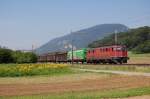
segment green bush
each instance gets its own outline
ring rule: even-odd
[[[132,50],[134,53],[140,53],[138,54],[145,53],[150,53],[150,40],[147,41],[139,45]]]
[[[13,55],[14,63],[33,63],[37,62],[37,57],[34,53],[30,52],[24,52],[18,51],[14,51],[12,57]]]
[[[5,48],[0,48],[0,63],[33,63],[37,62],[37,58],[36,54],[35,54],[31,52],[27,52],[15,51]]]
[[[4,48],[0,48],[0,63],[9,63],[13,62],[12,51],[12,50]]]

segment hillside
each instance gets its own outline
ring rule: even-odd
[[[150,27],[146,26],[145,27],[135,28],[137,29],[132,29],[127,32],[118,33],[117,36],[118,40],[117,44],[119,44],[126,45],[128,49],[136,53],[150,53]],[[110,35],[105,37],[102,39],[95,41],[88,45],[90,47],[97,47],[106,45],[110,45],[115,44],[114,36],[115,36],[114,34],[110,34]]]
[[[56,51],[60,51],[61,49],[61,51],[70,50],[72,45],[72,39],[73,41],[74,48],[78,49],[80,48],[87,47],[89,43],[90,43],[96,40],[103,38],[103,37],[108,35],[112,33],[116,30],[119,32],[123,32],[128,30],[128,27],[124,26],[126,25],[118,24],[100,24],[102,25],[98,25],[85,29],[75,32],[72,33],[61,37],[56,38],[51,40],[47,43],[43,45],[37,49],[36,48],[36,53],[39,54],[50,52]]]

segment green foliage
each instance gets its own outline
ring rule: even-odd
[[[141,27],[136,29],[132,29],[127,32],[119,33],[117,34],[118,38],[118,40],[117,44],[124,45],[126,45],[128,49],[136,53],[150,53],[150,27],[146,26],[145,27]],[[115,40],[114,39],[115,35],[113,34],[112,34],[108,36],[103,38],[103,39],[96,41],[95,41],[87,46],[91,47],[97,47],[107,45],[111,45],[115,44]]]
[[[37,58],[36,54],[32,53],[33,52],[28,52],[14,51],[11,50],[6,48],[0,48],[0,63],[33,63],[37,62]]]
[[[33,63],[37,62],[37,57],[34,53],[30,52],[24,52],[18,51],[14,51],[12,56],[13,56],[15,64],[16,63]]]
[[[136,46],[136,47],[132,49],[133,52],[141,54],[139,53],[149,53],[150,51],[150,40],[148,40],[146,41],[143,43],[138,45],[140,46]]]
[[[12,50],[11,50],[4,48],[0,48],[0,63],[11,63],[13,60],[12,54]]]

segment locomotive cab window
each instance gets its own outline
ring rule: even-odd
[[[128,50],[124,47],[123,46],[122,51],[126,51]]]
[[[115,47],[114,46],[113,51],[116,51],[118,49]]]
[[[115,49],[118,51],[121,51],[122,49],[123,48],[119,47]]]
[[[121,51],[123,49],[120,47],[116,47],[118,48],[113,48],[113,51]]]

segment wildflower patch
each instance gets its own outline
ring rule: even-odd
[[[40,64],[11,64],[13,65],[9,64],[10,65],[6,64],[1,64],[0,67],[0,75],[1,77],[12,76],[10,77],[17,76],[25,76],[40,75],[50,75],[61,74],[70,73],[72,72],[70,68],[68,67],[71,67],[67,64],[55,64],[51,63],[45,64],[47,63],[43,64],[39,63]]]

